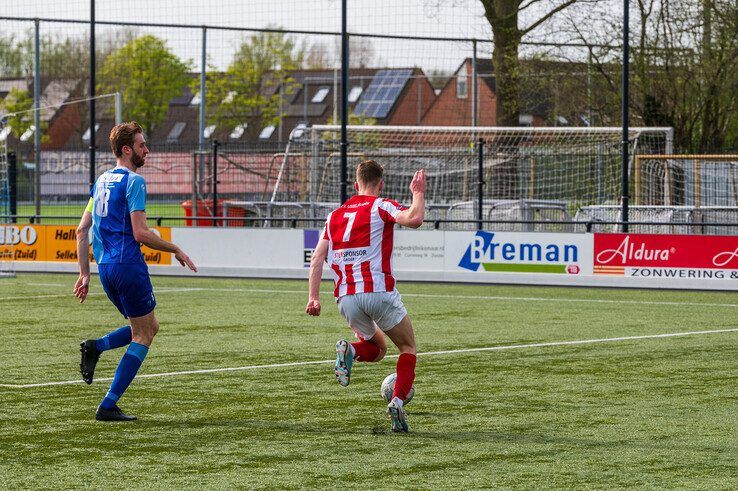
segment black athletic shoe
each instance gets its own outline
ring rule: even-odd
[[[95,415],[95,419],[99,421],[134,421],[138,418],[125,414],[117,405],[110,409],[105,409],[99,406]]]
[[[80,370],[83,381],[88,384],[92,384],[95,368],[100,356],[100,353],[97,348],[95,340],[85,340],[80,345],[81,357]]]

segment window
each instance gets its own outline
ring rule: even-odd
[[[35,130],[35,126],[31,125],[21,136],[19,140],[24,142],[28,141],[33,134]]]
[[[203,137],[206,139],[210,138],[216,128],[216,125],[210,125],[206,127],[205,126],[203,133]]]
[[[519,117],[519,124],[522,126],[532,126],[533,122],[533,116],[528,114],[521,114]]]
[[[320,103],[324,101],[326,97],[330,90],[330,87],[324,86],[319,88],[319,89],[314,95],[311,100],[312,103]]]
[[[89,127],[82,136],[82,138],[85,142],[89,142],[91,136],[91,132]],[[95,128],[95,130],[96,134],[99,129],[100,125],[96,123]]]
[[[197,106],[199,105],[201,100],[201,96],[200,92],[196,92],[198,93],[195,93],[189,104],[192,106]]]
[[[273,133],[275,129],[275,125],[269,125],[263,129],[259,135],[259,139],[265,140],[270,138]]]
[[[363,91],[363,88],[359,86],[354,86],[356,87],[352,87],[349,93],[348,98],[348,102],[353,103],[355,103],[358,99]]]
[[[237,94],[235,91],[229,91],[229,92],[222,102],[223,104],[227,104],[232,102],[234,98]]]
[[[457,98],[463,99],[467,98],[468,91],[466,67],[464,66],[458,74],[457,79],[456,92]]]
[[[11,128],[10,126],[6,126],[6,127],[1,130],[3,131],[0,131],[0,141],[5,141],[10,133],[11,132]]]
[[[167,137],[167,142],[176,142],[182,133],[186,126],[186,122],[177,122],[173,127],[169,133]]]
[[[307,126],[305,123],[300,123],[296,125],[291,134],[291,138],[298,138],[302,137]]]
[[[241,138],[247,126],[246,122],[243,124],[237,125],[230,134],[229,137],[232,139],[237,139]]]
[[[569,124],[568,120],[565,117],[561,116],[557,116],[556,120],[558,125],[565,126]]]

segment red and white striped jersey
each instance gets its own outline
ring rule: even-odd
[[[329,241],[327,261],[334,274],[334,295],[338,297],[360,293],[394,291],[395,281],[392,272],[393,233],[397,215],[407,208],[392,200],[366,195],[356,195],[328,215],[322,237]]]

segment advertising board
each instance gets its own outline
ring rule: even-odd
[[[651,235],[647,234],[594,234],[594,260],[593,271],[595,275],[602,275],[641,278],[658,278],[666,280],[683,279],[738,280],[738,236]]]

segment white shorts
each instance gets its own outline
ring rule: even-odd
[[[348,322],[352,330],[362,339],[371,339],[374,335],[377,327],[383,331],[387,331],[398,325],[407,314],[400,295],[396,289],[391,292],[383,292],[361,293],[343,296],[338,299],[338,308],[340,313]]]

